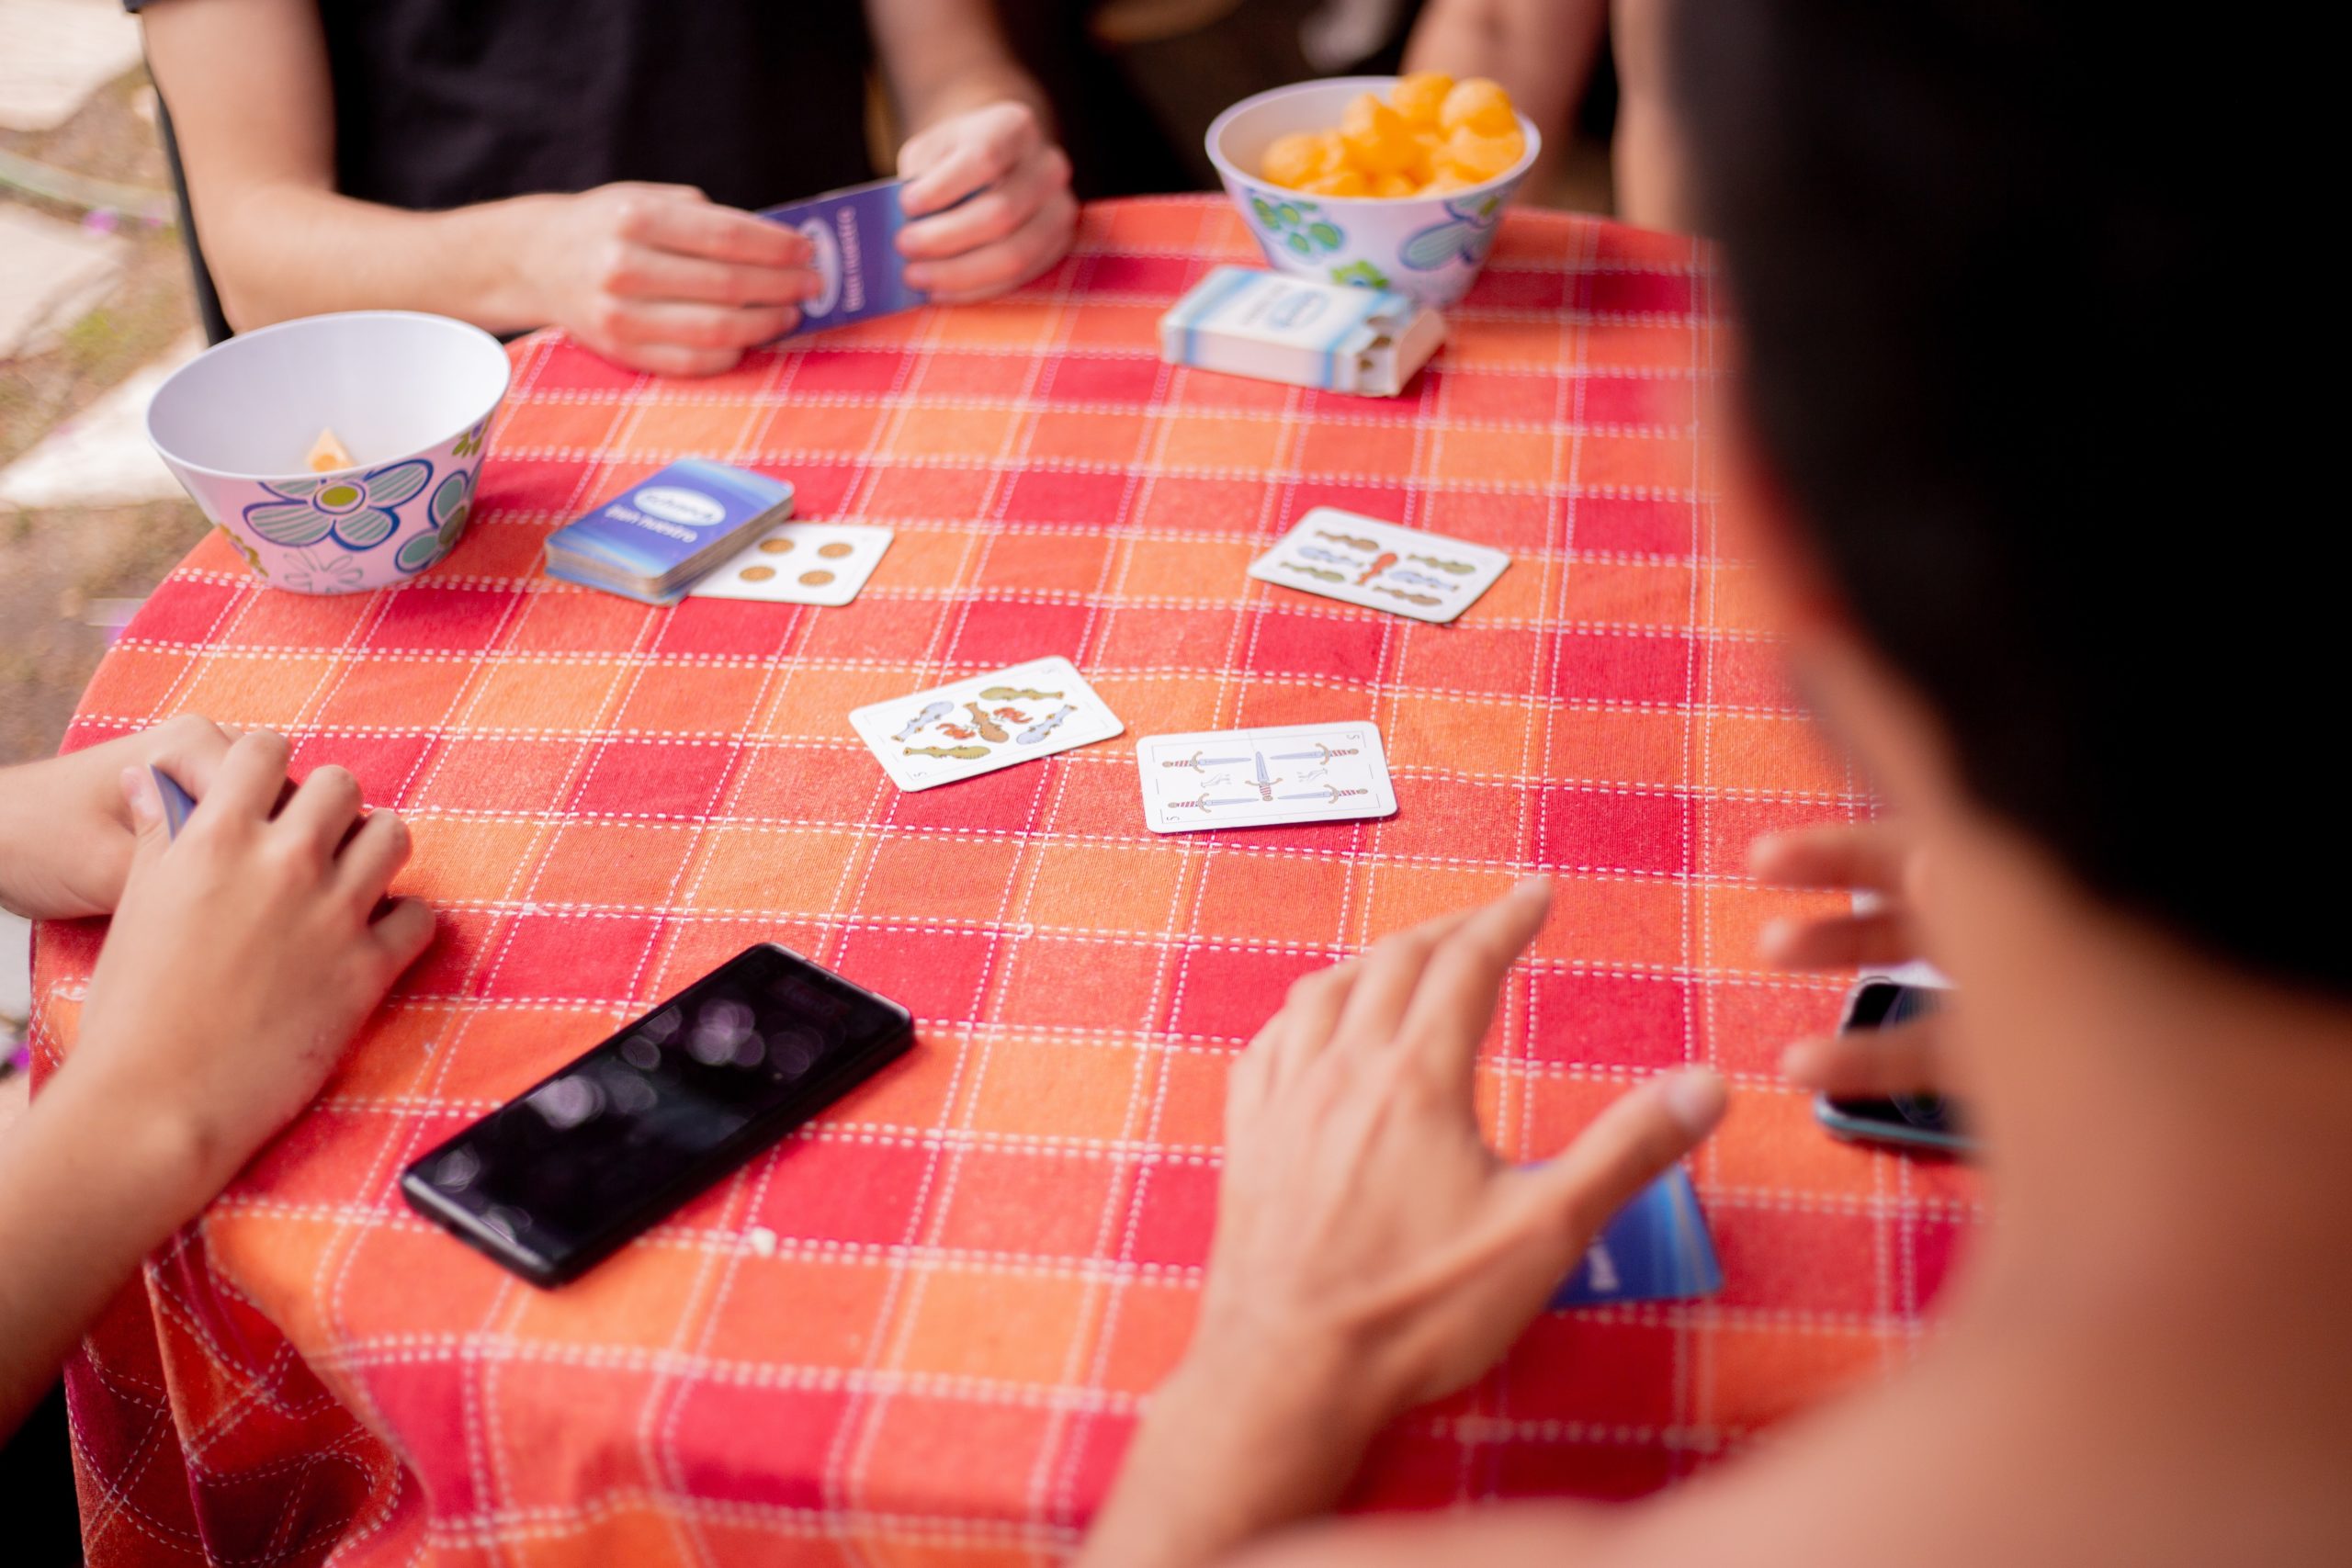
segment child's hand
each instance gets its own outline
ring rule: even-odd
[[[1751,870],[1760,881],[1781,886],[1843,890],[1871,895],[1868,908],[1808,922],[1775,922],[1763,931],[1760,944],[1765,960],[1788,968],[1811,969],[1891,966],[1924,957],[1907,886],[1916,872],[1917,857],[1911,837],[1898,822],[1876,821],[1794,830],[1758,839],[1751,850]],[[1838,1097],[1874,1098],[1959,1090],[1955,1066],[1944,1045],[1940,1009],[1900,1025],[1801,1041],[1786,1048],[1782,1071],[1802,1087]]]
[[[125,767],[158,766],[198,799],[209,791],[215,770],[229,750],[233,737],[208,719],[187,713],[152,728],[62,756],[0,772],[0,904],[29,919],[72,919],[110,912],[120,896],[135,844],[135,829],[119,778]]]
[[[691,186],[623,182],[573,195],[524,197],[537,220],[515,258],[519,278],[539,301],[534,315],[561,327],[595,353],[620,365],[658,374],[703,376],[731,369],[746,350],[786,333],[799,323],[798,304],[820,288],[807,240],[791,229],[716,203]]]
[[[1065,254],[1075,231],[1078,208],[1069,189],[1070,164],[1066,153],[1048,141],[1033,109],[1009,99],[944,119],[907,141],[899,156],[902,205],[910,221],[898,236],[908,284],[944,304],[978,300],[1003,293],[1042,274]]]
[[[359,819],[360,788],[348,772],[332,765],[315,770],[272,817],[287,778],[288,744],[273,732],[253,731],[232,745],[176,841],[167,840],[153,780],[139,767],[122,769],[119,784],[137,824],[137,848],[122,897],[90,983],[74,1048],[62,1077],[95,1087],[120,1113],[127,1136],[153,1135],[171,1152],[164,1163],[180,1204],[191,1214],[314,1095],[356,1028],[432,939],[433,914],[415,898],[383,904],[387,887],[411,852],[406,827],[388,810]]]

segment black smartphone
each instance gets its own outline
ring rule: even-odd
[[[413,1208],[534,1284],[549,1287],[572,1279],[752,1156],[806,1122],[911,1046],[913,1020],[908,1010],[775,944],[751,947],[508,1103],[418,1158],[401,1173],[401,1189]]]
[[[1954,1154],[1973,1152],[1976,1146],[1966,1132],[1962,1111],[1949,1096],[1925,1094],[1871,1099],[1816,1097],[1815,1110],[1817,1120],[1835,1135],[1851,1140],[1882,1143]],[[1839,1033],[1894,1026],[1930,1012],[1941,1002],[1942,989],[1873,978],[1860,981],[1849,995]]]

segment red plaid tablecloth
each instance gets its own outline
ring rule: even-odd
[[[293,737],[298,768],[341,761],[416,829],[407,888],[439,907],[441,935],[312,1109],[115,1304],[70,1374],[85,1534],[94,1563],[1030,1563],[1069,1549],[1112,1476],[1141,1398],[1182,1348],[1210,1228],[1227,1062],[1298,974],[1541,868],[1559,875],[1556,916],[1510,987],[1480,1069],[1493,1137],[1515,1156],[1551,1152],[1620,1088],[1668,1064],[1712,1061],[1737,1086],[1729,1122],[1693,1163],[1729,1282],[1714,1302],[1545,1316],[1495,1377],[1383,1439],[1363,1500],[1401,1506],[1538,1493],[1632,1495],[1671,1481],[1832,1388],[1900,1360],[1973,1210],[1958,1175],[1832,1145],[1771,1069],[1780,1044],[1830,1021],[1839,985],[1761,972],[1750,955],[1758,924],[1806,903],[1747,880],[1743,847],[1759,829],[1859,815],[1867,803],[1783,690],[1747,567],[1719,555],[1696,425],[1715,356],[1706,275],[1686,243],[1563,215],[1513,214],[1442,359],[1398,401],[1362,400],[1167,367],[1155,355],[1156,316],[1210,265],[1250,254],[1222,203],[1193,197],[1091,209],[1071,259],[1015,299],[871,322],[692,383],[632,376],[549,335],[522,342],[470,534],[448,563],[398,592],[319,599],[264,589],[216,539],[173,573],[96,674],[69,743],[85,744],[190,709]],[[534,1292],[411,1215],[393,1188],[402,1164],[746,943],[775,938],[909,1004],[922,1021],[912,1057],[569,1290]],[[821,610],[695,599],[659,611],[539,577],[546,532],[669,459],[711,456],[792,479],[802,515],[889,523],[898,540],[854,606]],[[1159,838],[1143,829],[1131,741],[1150,732],[1370,717],[1386,735],[1402,807],[1393,820]],[[1070,656],[1127,724],[1127,737],[920,795],[897,793],[844,723],[857,705],[1047,652]],[[1306,507],[1327,502],[1505,547],[1516,564],[1456,626],[1428,626],[1249,581],[1244,565]],[[41,931],[36,1047],[53,1068],[101,933],[94,923]]]

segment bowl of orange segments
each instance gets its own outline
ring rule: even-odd
[[[1417,73],[1400,77],[1349,77],[1297,84],[1247,97],[1221,113],[1207,130],[1206,150],[1227,191],[1276,269],[1325,281],[1396,289],[1428,303],[1447,306],[1460,299],[1483,265],[1500,216],[1541,150],[1541,137],[1496,82]]]

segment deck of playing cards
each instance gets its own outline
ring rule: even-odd
[[[857,709],[850,715],[851,725],[900,789],[914,792],[986,773],[1120,734],[1125,727],[1064,658],[1045,658]]]
[[[1551,1309],[1694,1298],[1713,1294],[1723,1287],[1723,1273],[1688,1174],[1677,1165],[1634,1197],[1589,1246],[1577,1269],[1549,1300]]]
[[[1204,829],[1388,817],[1397,807],[1378,730],[1369,722],[1348,722],[1148,737],[1138,743],[1137,752],[1147,825],[1155,832],[1176,833]]]
[[[1511,562],[1509,555],[1496,549],[1326,507],[1310,511],[1279,543],[1248,568],[1250,577],[1355,604],[1433,623],[1452,622],[1488,589]]]
[[[1215,268],[1160,319],[1161,357],[1170,363],[1361,395],[1395,397],[1440,346],[1447,332],[1444,318],[1402,293],[1328,283],[1281,273],[1227,265]]]
[[[652,604],[669,604],[683,596],[689,584],[741,548],[745,541],[790,514],[794,491],[789,483],[713,462],[684,458],[552,534],[546,542],[548,575]]]
[[[810,265],[821,281],[819,294],[802,302],[796,335],[909,309],[925,302],[928,295],[907,287],[895,239],[906,221],[899,198],[902,181],[888,179],[841,189],[762,210],[759,216],[793,228],[810,242],[814,254]]]
[[[891,528],[868,525],[806,522],[779,524],[690,587],[689,596],[838,606],[851,604],[872,574],[895,536]]]

